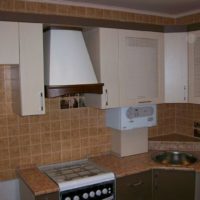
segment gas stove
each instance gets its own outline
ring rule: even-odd
[[[60,200],[81,200],[90,199],[97,200],[95,199],[102,200],[108,200],[115,199],[115,176],[113,172],[110,172],[100,167],[91,161],[87,160],[80,160],[71,162],[55,164],[51,165],[41,166],[40,169],[42,171],[54,181],[58,184],[60,191]]]

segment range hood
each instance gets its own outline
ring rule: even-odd
[[[44,32],[44,52],[45,90],[46,97],[55,97],[73,93],[96,93],[101,94],[103,84],[97,82],[97,81],[91,61],[85,44],[83,36],[82,31],[78,30],[52,29],[49,29]]]

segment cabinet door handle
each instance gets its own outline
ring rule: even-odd
[[[187,93],[187,88],[185,84],[184,86],[184,101],[186,101]]]
[[[43,95],[42,91],[40,94],[40,105],[41,107],[40,108],[42,112],[44,109]]]
[[[139,181],[135,183],[128,184],[129,187],[135,187],[139,186],[143,184],[143,181],[139,180],[141,181]]]
[[[106,103],[105,103],[107,107],[108,105],[108,91],[109,90],[105,89],[105,93]]]

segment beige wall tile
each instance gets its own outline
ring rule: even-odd
[[[15,11],[25,11],[26,10],[26,6],[25,1],[15,1],[14,8]],[[28,9],[31,9],[29,7],[28,5]],[[32,3],[31,4],[32,6]],[[2,7],[1,6],[1,8],[2,8]]]

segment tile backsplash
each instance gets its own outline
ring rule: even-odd
[[[200,105],[196,104],[182,103],[178,103],[176,104],[162,104],[158,105],[158,125],[149,129],[149,136],[151,137],[168,134],[171,133],[176,133],[184,135],[193,136],[194,132],[193,128],[194,126],[194,122],[199,122],[200,120]]]
[[[175,111],[176,117],[175,115],[176,121],[176,131],[177,133],[186,135],[193,136],[193,130],[194,122],[199,121],[200,121],[200,105],[196,104],[176,104],[176,113]]]
[[[109,129],[105,127],[104,117],[105,111],[97,109],[84,107],[82,108],[60,109],[60,98],[46,99],[46,115],[21,117],[15,114],[12,109],[12,91],[11,86],[12,82],[11,71],[11,66],[1,66],[0,67],[0,180],[7,179],[15,177],[15,167],[26,164],[42,164],[73,160],[85,158],[92,155],[96,155],[110,151],[111,147],[110,139],[111,135]]]
[[[170,133],[174,133],[175,131],[175,126],[176,128],[175,121],[176,123],[175,116],[175,110],[176,104],[158,104],[157,107],[157,126],[149,128],[149,137],[153,137],[161,135],[165,135]]]
[[[86,158],[89,156],[103,154],[111,151],[111,130],[105,127],[105,111],[98,109],[86,107],[64,109],[60,109],[60,101],[63,98],[58,98],[46,99],[46,115],[21,117],[15,114],[12,108],[12,90],[11,86],[12,82],[11,70],[11,66],[0,65],[0,180],[15,178],[15,171],[16,167],[26,164],[36,164],[38,165]],[[193,125],[193,121],[199,121],[200,117],[200,105],[186,104],[160,104],[157,108],[158,123],[156,127],[149,128],[149,137],[167,134],[176,132],[183,134],[192,135]]]

